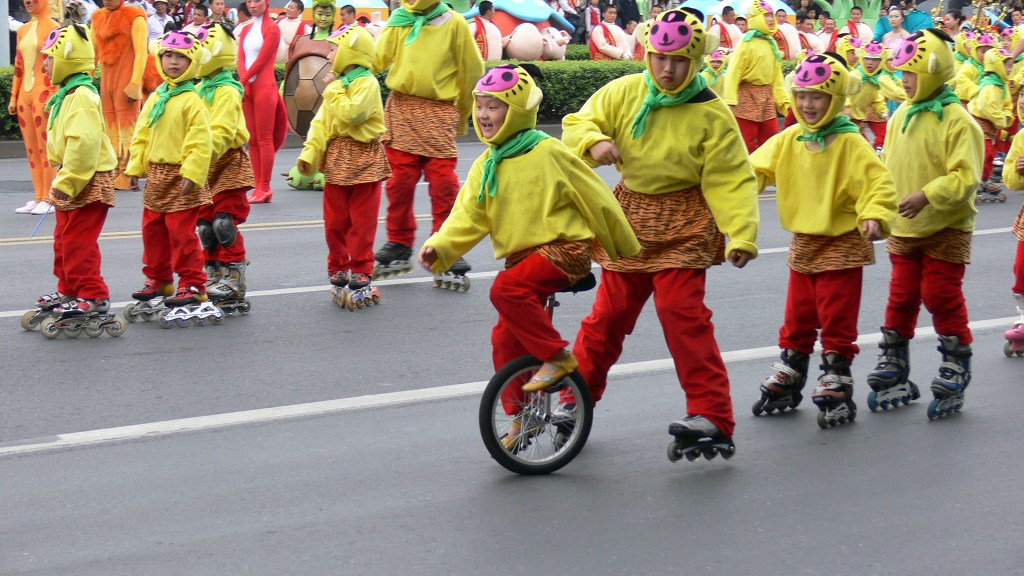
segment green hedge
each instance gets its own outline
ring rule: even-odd
[[[546,78],[540,83],[545,95],[539,114],[539,120],[548,122],[559,121],[564,115],[578,110],[594,91],[605,84],[621,76],[641,72],[644,68],[643,62],[621,61],[591,61],[587,59],[575,60],[571,58],[565,61],[537,62]],[[15,117],[7,115],[6,104],[9,100],[13,67],[0,67],[0,91],[4,96],[4,105],[0,114],[0,139],[9,140],[21,139],[20,131]],[[589,59],[589,50],[586,46],[570,45],[570,55],[575,59],[584,48]],[[384,82],[386,75],[382,73],[377,75],[381,83],[383,95],[387,97],[388,90]],[[795,67],[795,61],[783,61],[783,69],[786,74]],[[276,73],[279,82],[283,80],[285,65],[276,65]],[[491,62],[486,65],[490,68],[507,62]],[[94,83],[99,86],[99,73]]]

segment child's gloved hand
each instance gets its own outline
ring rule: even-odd
[[[428,271],[432,271],[434,263],[436,263],[438,257],[434,248],[425,245],[418,254],[418,260],[422,267]]]
[[[132,191],[139,191],[138,176],[129,176],[129,186]]]
[[[869,241],[874,241],[882,238],[882,229],[880,223],[876,220],[872,219],[868,219],[863,222],[862,229],[863,236]]]
[[[301,159],[296,161],[296,166],[300,174],[307,176],[313,176],[313,171],[309,163]]]
[[[621,155],[618,149],[612,141],[601,141],[592,146],[589,151],[594,160],[601,165],[608,165],[615,164],[622,161]]]
[[[195,187],[195,183],[187,178],[183,178],[182,184],[180,189],[182,196],[186,196],[190,194],[194,191]]]
[[[899,214],[905,218],[912,219],[918,214],[929,204],[929,200],[923,191],[917,191],[909,195],[901,201],[898,207]]]
[[[742,268],[753,258],[752,254],[742,250],[731,250],[727,258],[735,267]]]

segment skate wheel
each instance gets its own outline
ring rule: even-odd
[[[159,324],[162,328],[166,329],[170,329],[174,324],[174,320],[166,317],[167,311],[168,310],[164,310],[158,313],[158,318]]]
[[[933,399],[929,406],[927,410],[927,415],[929,420],[933,420],[944,415],[938,412],[939,399]]]
[[[123,313],[124,317],[127,322],[133,323],[137,320],[140,315],[136,311],[138,304],[137,302],[131,302],[124,306]]]
[[[191,318],[191,323],[194,325],[199,327],[207,325],[207,319],[203,317],[196,316]]]
[[[890,408],[895,408],[899,407],[902,403],[901,398],[896,397],[898,398],[893,398],[890,403]]]
[[[104,328],[99,325],[94,326],[86,326],[84,329],[86,336],[90,338],[95,338],[100,336],[104,332]]]
[[[174,321],[177,325],[178,326],[182,328],[187,328],[190,324],[189,319],[187,318],[179,318],[174,320]]]
[[[49,317],[42,320],[40,324],[40,330],[43,336],[49,339],[54,339],[58,337],[60,333],[60,329],[56,325],[56,319],[52,317]]]
[[[878,410],[879,406],[877,399],[877,392],[873,391],[868,393],[867,402],[870,411],[875,412]]]
[[[251,310],[251,302],[248,300],[243,300],[237,308],[238,312],[243,315],[247,315]]]
[[[681,460],[683,456],[682,450],[680,448],[678,442],[672,441],[668,446],[667,453],[668,459],[672,462],[677,462]]]
[[[67,338],[72,339],[78,338],[83,332],[83,326],[65,326],[61,328],[61,331]]]
[[[699,450],[693,450],[684,453],[686,458],[688,462],[693,462],[700,458],[703,453]]]
[[[371,298],[374,305],[378,305],[381,301],[381,295],[374,293]]]
[[[827,429],[832,425],[828,421],[824,412],[819,412],[817,420],[818,424],[821,429]]]
[[[39,322],[36,318],[37,312],[33,310],[28,310],[21,317],[20,325],[25,330],[33,330],[39,327]]]
[[[224,317],[225,316],[221,315],[219,316],[213,316],[209,319],[211,324],[216,325],[220,325],[224,322]]]
[[[734,456],[736,451],[734,447],[728,447],[719,450],[719,452],[723,458],[723,459],[728,460]]]
[[[1007,341],[1004,345],[1003,350],[1004,354],[1007,358],[1011,358],[1015,355],[1012,349],[1011,343]],[[22,326],[25,327],[24,320],[25,317],[23,315],[23,321]],[[25,329],[30,329],[29,327]]]
[[[763,407],[766,402],[766,399],[762,397],[755,402],[752,407],[752,413],[756,416],[760,416],[764,411]]]
[[[707,447],[709,448],[704,448],[701,452],[705,459],[708,461],[714,460],[718,455],[718,450],[714,447]]]
[[[467,292],[470,288],[471,283],[469,278],[467,276],[459,290],[461,292]]]
[[[105,328],[108,334],[112,337],[119,337],[124,334],[127,328],[127,325],[123,318],[119,316],[115,316],[112,323],[107,325]]]

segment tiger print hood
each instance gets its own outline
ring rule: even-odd
[[[529,64],[499,66],[488,71],[477,83],[473,95],[493,97],[507,104],[509,108],[504,123],[494,137],[489,139],[485,138],[474,121],[474,127],[480,140],[491,146],[498,146],[512,136],[525,129],[535,128],[537,121],[537,113],[544,94],[528,68],[532,69],[534,74],[541,78],[539,68]]]
[[[187,32],[177,31],[167,32],[158,39],[151,42],[149,46],[150,52],[156,56],[156,66],[161,77],[167,82],[173,84],[179,84],[197,78],[200,66],[210,60],[212,56],[209,50],[203,47],[202,42],[207,38],[208,32],[205,28],[201,28],[196,35]],[[161,56],[167,52],[176,52],[185,56],[190,60],[190,65],[182,75],[176,78],[172,78],[167,75],[163,68]]]
[[[95,50],[87,29],[76,24],[54,29],[47,38],[40,51],[53,58],[53,63],[50,81],[54,85],[61,85],[71,74],[82,73],[94,74],[95,68]]]
[[[687,76],[679,86],[673,90],[666,90],[658,84],[659,91],[667,95],[675,95],[687,88],[698,74],[705,55],[712,53],[719,47],[717,37],[707,35],[703,23],[703,14],[693,9],[683,8],[666,11],[659,15],[652,25],[647,38],[645,59],[647,70],[657,85],[656,76],[651,68],[651,55],[656,54],[685,57],[691,61]]]
[[[831,95],[829,107],[825,115],[815,123],[809,123],[801,114],[799,105],[792,105],[793,113],[799,123],[805,128],[811,131],[816,131],[827,125],[841,113],[846,104],[847,96],[855,94],[860,90],[861,85],[859,80],[849,74],[845,61],[838,54],[827,52],[823,54],[810,56],[798,66],[795,72],[791,89],[794,93],[804,91],[822,92]]]
[[[340,77],[344,69],[351,65],[360,65],[372,72],[374,71],[375,49],[375,42],[373,37],[364,27],[357,25],[343,26],[329,36],[328,41],[337,46],[332,67],[333,72]]]
[[[752,30],[756,30],[770,36],[774,35],[778,28],[773,9],[763,0],[754,0],[751,4],[747,15],[748,29]]]
[[[952,79],[955,73],[953,53],[950,47],[952,39],[942,31],[930,28],[915,33],[903,41],[893,56],[893,65],[897,70],[917,73],[917,86],[916,93],[912,95],[908,94],[908,100],[912,103],[927,100],[948,81]]]
[[[207,37],[201,40],[201,46],[209,51],[211,57],[207,62],[200,64],[197,73],[198,77],[206,77],[216,70],[223,68],[232,69],[237,66],[237,43],[231,31],[223,25],[218,23],[214,23],[207,26]]]

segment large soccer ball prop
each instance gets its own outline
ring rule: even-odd
[[[312,40],[307,35],[296,39],[291,51],[291,56],[286,66],[283,93],[290,128],[302,137],[306,137],[311,123],[322,102],[322,95],[327,87],[336,77],[332,71],[335,45],[325,40]]]

